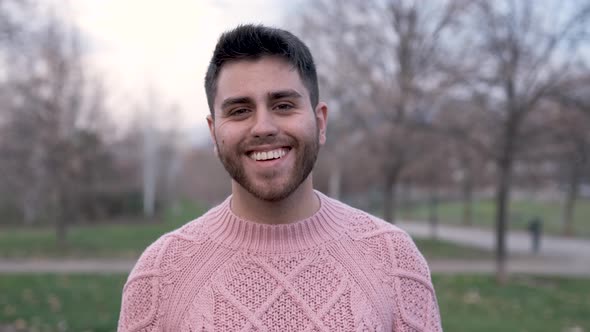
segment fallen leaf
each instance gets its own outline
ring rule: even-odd
[[[55,313],[60,311],[61,309],[61,302],[59,298],[55,295],[54,294],[50,294],[47,300],[48,303],[50,307],[51,311]]]

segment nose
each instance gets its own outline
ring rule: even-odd
[[[251,132],[254,137],[259,137],[276,136],[279,130],[277,125],[276,120],[271,112],[265,109],[257,110],[254,119],[254,123],[251,129]]]

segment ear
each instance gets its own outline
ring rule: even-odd
[[[217,146],[215,132],[215,121],[211,114],[206,117],[210,133],[210,135],[212,139],[214,147],[214,152],[216,156],[219,156]]]
[[[319,133],[319,141],[320,145],[323,145],[326,141],[327,120],[328,116],[328,109],[327,104],[323,102],[319,102],[315,110],[316,122],[318,127]]]

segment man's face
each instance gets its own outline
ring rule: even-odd
[[[320,145],[325,142],[325,134],[327,107],[321,102],[314,111],[310,102],[309,93],[303,84],[297,71],[284,60],[276,57],[263,57],[258,60],[240,60],[225,64],[219,75],[214,105],[215,119],[208,117],[209,127],[221,161],[233,180],[255,197],[268,201],[279,201],[289,196],[308,178],[316,160]]]

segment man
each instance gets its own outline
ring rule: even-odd
[[[318,83],[313,59],[307,47],[296,37],[287,31],[259,26],[245,25],[223,34],[217,44],[206,75],[205,86],[211,113],[207,119],[217,155],[232,178],[232,195],[219,205],[181,228],[163,236],[146,250],[132,271],[124,290],[118,331],[441,331],[437,302],[426,263],[410,238],[404,231],[377,218],[332,199],[313,189],[311,172],[320,147],[326,141],[327,105],[318,101]]]

